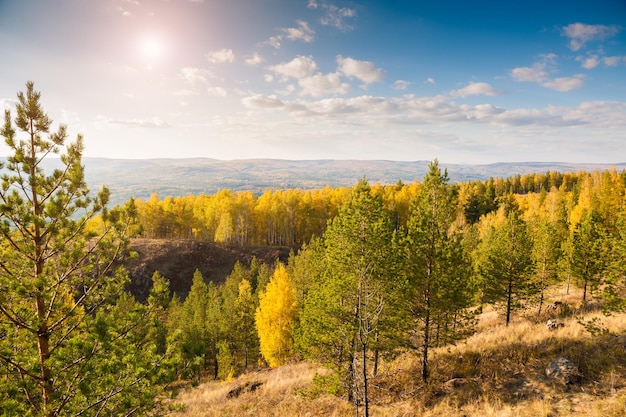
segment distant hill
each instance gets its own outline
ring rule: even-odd
[[[378,160],[285,160],[271,159],[221,160],[204,158],[184,159],[150,159],[142,160],[85,158],[86,179],[90,187],[95,190],[105,184],[112,190],[113,204],[120,204],[131,196],[147,200],[153,192],[162,197],[195,194],[212,194],[222,189],[229,189],[233,191],[249,191],[260,194],[269,189],[285,189],[289,188],[318,189],[329,185],[333,187],[352,186],[364,176],[372,183],[393,184],[400,180],[407,183],[422,179],[427,172],[430,161],[416,161],[410,162]],[[579,164],[552,162],[498,163],[485,165],[449,164],[441,162],[441,166],[447,169],[452,181],[484,180],[490,177],[509,177],[517,174],[540,173],[549,171],[570,172],[602,170],[614,167],[620,171],[626,168],[626,163],[614,164]]]
[[[326,186],[337,187],[353,186],[358,180],[365,176],[370,183],[393,184],[400,180],[407,183],[422,179],[428,170],[429,161],[345,160],[290,160],[268,159],[220,160],[205,158],[179,159],[125,159],[83,158],[87,183],[92,190],[97,190],[106,184],[112,192],[112,205],[122,204],[131,197],[148,199],[153,192],[162,197],[195,194],[212,194],[221,189],[229,189],[233,191],[249,191],[260,194],[269,189],[285,189],[289,188],[318,189]],[[483,165],[439,163],[447,170],[452,181],[484,180],[490,177],[509,177],[517,174],[540,173],[549,171],[570,172],[603,170],[614,167],[620,171],[626,169],[626,163],[612,164],[581,164],[553,162],[498,163]],[[46,162],[48,168],[58,167],[59,161],[51,159]]]

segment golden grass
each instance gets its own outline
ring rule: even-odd
[[[617,314],[607,317],[597,312],[585,313],[583,319],[589,321],[596,317],[611,334],[591,336],[579,322],[580,317],[563,317],[564,327],[551,331],[546,328],[544,317],[539,320],[530,311],[526,317],[519,314],[509,326],[505,326],[501,316],[491,309],[484,309],[477,326],[477,333],[456,345],[432,349],[431,365],[432,377],[426,384],[420,380],[420,356],[414,352],[407,352],[395,360],[381,365],[381,376],[372,380],[370,415],[380,417],[420,416],[429,417],[564,417],[569,416],[626,417],[626,314]],[[301,394],[311,388],[314,376],[325,371],[316,364],[303,362],[244,375],[231,382],[207,382],[197,387],[184,390],[165,404],[169,416],[207,417],[212,416],[320,416],[341,417],[355,415],[353,406],[342,399],[326,394],[315,396]],[[583,376],[579,384],[567,388],[546,378],[544,373],[546,365],[557,356],[566,356],[578,363]],[[236,398],[227,398],[233,387],[249,385],[256,382],[262,384],[254,392],[244,392]],[[553,297],[568,303],[574,311],[579,302],[578,295],[554,292]],[[455,377],[467,382],[451,389],[444,384]]]

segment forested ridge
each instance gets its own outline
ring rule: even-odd
[[[426,396],[427,383],[438,375],[432,351],[464,342],[474,333],[478,315],[491,308],[505,327],[521,314],[541,316],[554,301],[549,290],[557,286],[577,291],[576,310],[592,304],[609,314],[623,312],[626,306],[626,172],[607,171],[539,174],[454,183],[435,159],[421,182],[371,185],[365,177],[349,188],[267,190],[263,195],[223,190],[215,194],[130,200],[122,206],[107,209],[109,190],[105,187],[94,197],[87,188],[81,163],[82,138],[67,144],[64,126],[54,133],[31,82],[24,93],[19,94],[15,120],[7,110],[1,135],[13,153],[1,166],[0,226],[0,402],[4,415],[151,415],[165,411],[155,407],[165,387],[177,381],[228,380],[261,367],[274,368],[308,359],[327,369],[316,377],[316,386],[304,396],[334,395],[346,399],[357,413],[369,416],[370,401],[383,401],[375,392],[402,393],[406,389],[381,382],[387,363],[406,353],[419,359],[419,382],[411,396]],[[131,237],[209,241],[231,246],[287,246],[293,249],[287,261],[268,265],[254,258],[247,264],[237,263],[224,283],[213,283],[196,270],[186,299],[171,294],[169,277],[155,270],[146,303],[139,303],[127,291],[130,276],[124,266],[135,254],[128,248]],[[601,368],[606,375],[585,376],[601,380],[626,369],[624,354],[615,349],[614,363]],[[581,322],[593,337],[614,339],[612,332],[599,321]],[[47,174],[40,162],[52,154],[60,154],[63,166]],[[458,365],[471,369],[461,356]]]
[[[277,190],[268,189],[259,195],[249,191],[233,191],[225,189],[210,195],[204,194],[161,198],[155,193],[147,200],[136,200],[142,237],[162,239],[198,239],[239,246],[278,245],[298,247],[307,242],[314,236],[321,237],[329,220],[336,216],[339,208],[350,196],[351,187],[327,187],[314,190],[291,189]],[[575,205],[584,182],[599,181],[590,177],[602,175],[602,171],[570,173],[549,172],[519,175],[508,178],[491,178],[485,181],[472,181],[457,183],[453,186],[458,194],[457,204],[468,223],[475,223],[481,216],[497,209],[504,196],[511,194],[532,198],[536,194],[542,199],[549,193],[561,193],[559,198],[573,200]],[[373,193],[382,195],[385,207],[395,218],[398,228],[407,224],[409,205],[420,187],[419,181],[408,184],[400,182],[390,185],[372,184]],[[604,172],[616,175],[624,181],[626,171],[618,172],[614,170]]]

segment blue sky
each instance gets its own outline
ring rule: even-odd
[[[13,109],[17,92],[25,89],[26,80],[33,80],[52,119],[67,124],[72,135],[84,134],[85,156],[119,158],[201,157],[226,158],[439,160],[450,163],[484,163],[510,161],[626,162],[626,2],[622,0],[463,1],[211,0],[0,0],[0,107]],[[0,155],[8,153],[2,143]]]

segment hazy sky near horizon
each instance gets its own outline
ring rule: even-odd
[[[221,159],[245,158],[438,160],[450,163],[486,163],[503,161],[626,162],[626,0],[472,0],[384,0],[0,0],[0,107],[13,109],[18,91],[24,91],[26,81],[33,80],[51,118],[68,125],[72,141],[78,132],[84,134],[85,156],[117,158],[205,157]],[[8,153],[2,142],[0,156]]]

